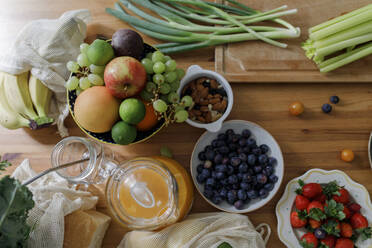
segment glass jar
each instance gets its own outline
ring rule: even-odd
[[[191,208],[193,200],[193,188],[191,178],[184,168],[178,163],[172,159],[160,156],[149,158],[144,157],[131,160],[122,163],[118,166],[114,159],[113,153],[101,144],[87,138],[75,137],[68,137],[59,142],[55,147],[52,153],[52,166],[56,167],[62,164],[83,159],[87,160],[68,168],[62,169],[57,171],[58,175],[66,179],[71,183],[76,184],[96,184],[103,183],[107,178],[106,187],[106,200],[108,208],[117,221],[124,226],[133,229],[138,229],[153,230],[165,227],[180,220],[188,213]]]

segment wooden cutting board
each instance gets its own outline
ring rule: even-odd
[[[364,82],[368,83],[372,82],[372,56],[367,57],[327,74],[321,74],[314,63],[306,57],[304,51],[301,47],[301,43],[308,38],[308,29],[311,27],[326,21],[332,18],[364,6],[371,3],[371,0],[254,0],[238,0],[252,8],[263,11],[271,10],[283,5],[288,5],[288,9],[298,8],[298,13],[293,15],[283,17],[283,19],[290,22],[293,26],[301,28],[301,35],[299,38],[290,40],[280,40],[288,44],[288,48],[285,49],[276,47],[259,41],[250,41],[220,46],[215,49],[215,69],[231,82],[245,82],[249,83],[262,82],[290,82],[294,83],[313,82]]]

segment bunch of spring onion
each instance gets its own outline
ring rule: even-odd
[[[319,67],[321,72],[329,72],[357,60],[369,55],[372,54],[372,4],[369,5],[354,11],[348,13],[313,27],[309,29],[309,38],[302,46],[306,52],[306,56],[314,61]]]
[[[250,40],[260,40],[275,46],[284,48],[288,45],[277,41],[279,39],[297,38],[300,34],[300,29],[294,27],[289,23],[279,18],[283,16],[297,13],[297,9],[285,10],[288,6],[284,6],[265,12],[260,12],[252,9],[234,0],[227,0],[230,4],[228,5],[199,0],[120,0],[120,3],[115,3],[115,9],[107,8],[106,11],[110,14],[128,23],[141,32],[147,35],[162,40],[170,42],[156,46],[164,53],[168,53],[181,52],[200,48],[228,43],[245,41]],[[261,22],[273,24],[270,26],[256,24]],[[142,8],[151,10],[151,14],[142,10]],[[134,15],[129,14],[126,10],[131,11]]]

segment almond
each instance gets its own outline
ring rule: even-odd
[[[209,110],[210,109],[206,106],[202,106],[201,108],[200,106],[200,111],[204,112],[208,112]]]
[[[209,90],[209,89],[204,87],[202,91],[201,90],[200,95],[202,98],[206,98],[208,96]]]
[[[214,104],[219,103],[217,102],[221,102],[222,101],[218,98],[213,98],[209,100],[209,103]]]
[[[210,79],[210,84],[212,89],[217,89],[218,88],[218,84],[216,80],[212,79],[211,81]]]

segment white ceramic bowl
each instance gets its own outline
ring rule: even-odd
[[[301,247],[299,240],[305,232],[305,229],[293,229],[290,223],[290,214],[294,207],[294,202],[296,195],[295,191],[298,187],[298,180],[300,179],[307,183],[313,182],[323,184],[336,180],[339,184],[349,191],[351,199],[362,206],[361,213],[367,218],[369,223],[372,224],[372,206],[369,194],[365,187],[355,182],[347,175],[344,172],[337,170],[328,171],[320,169],[311,169],[302,176],[292,179],[287,185],[285,191],[282,197],[279,201],[276,207],[276,214],[278,223],[277,228],[279,238],[287,247],[292,248]],[[370,239],[363,242],[359,239],[355,246],[362,247],[372,247],[372,240]]]
[[[226,212],[239,213],[247,213],[259,209],[272,199],[279,189],[283,179],[284,169],[284,163],[281,150],[278,144],[271,134],[257,124],[248,121],[240,120],[232,120],[223,123],[222,127],[219,133],[222,133],[229,129],[233,129],[237,133],[241,133],[245,129],[249,129],[252,134],[252,138],[256,139],[258,145],[267,144],[270,148],[268,155],[277,159],[277,164],[275,167],[275,173],[278,177],[278,181],[275,185],[274,188],[265,199],[257,199],[250,201],[250,203],[246,204],[244,209],[239,210],[225,201],[218,205],[215,204],[205,197],[203,193],[204,185],[199,184],[196,179],[197,173],[197,167],[200,162],[198,158],[198,153],[203,150],[208,145],[218,136],[218,133],[206,132],[200,137],[196,144],[192,153],[190,164],[191,173],[193,181],[197,189],[204,199],[216,208]]]
[[[228,102],[227,108],[224,113],[219,119],[214,122],[206,124],[201,123],[193,121],[190,119],[185,120],[189,125],[200,128],[204,128],[211,132],[218,132],[221,128],[223,121],[227,118],[230,113],[232,109],[233,103],[233,92],[230,85],[226,79],[219,74],[213,71],[207,70],[202,69],[199,65],[191,65],[187,70],[185,75],[181,81],[180,86],[177,93],[181,96],[181,93],[184,87],[193,80],[202,77],[207,77],[215,80],[221,85],[222,85],[227,94]]]

